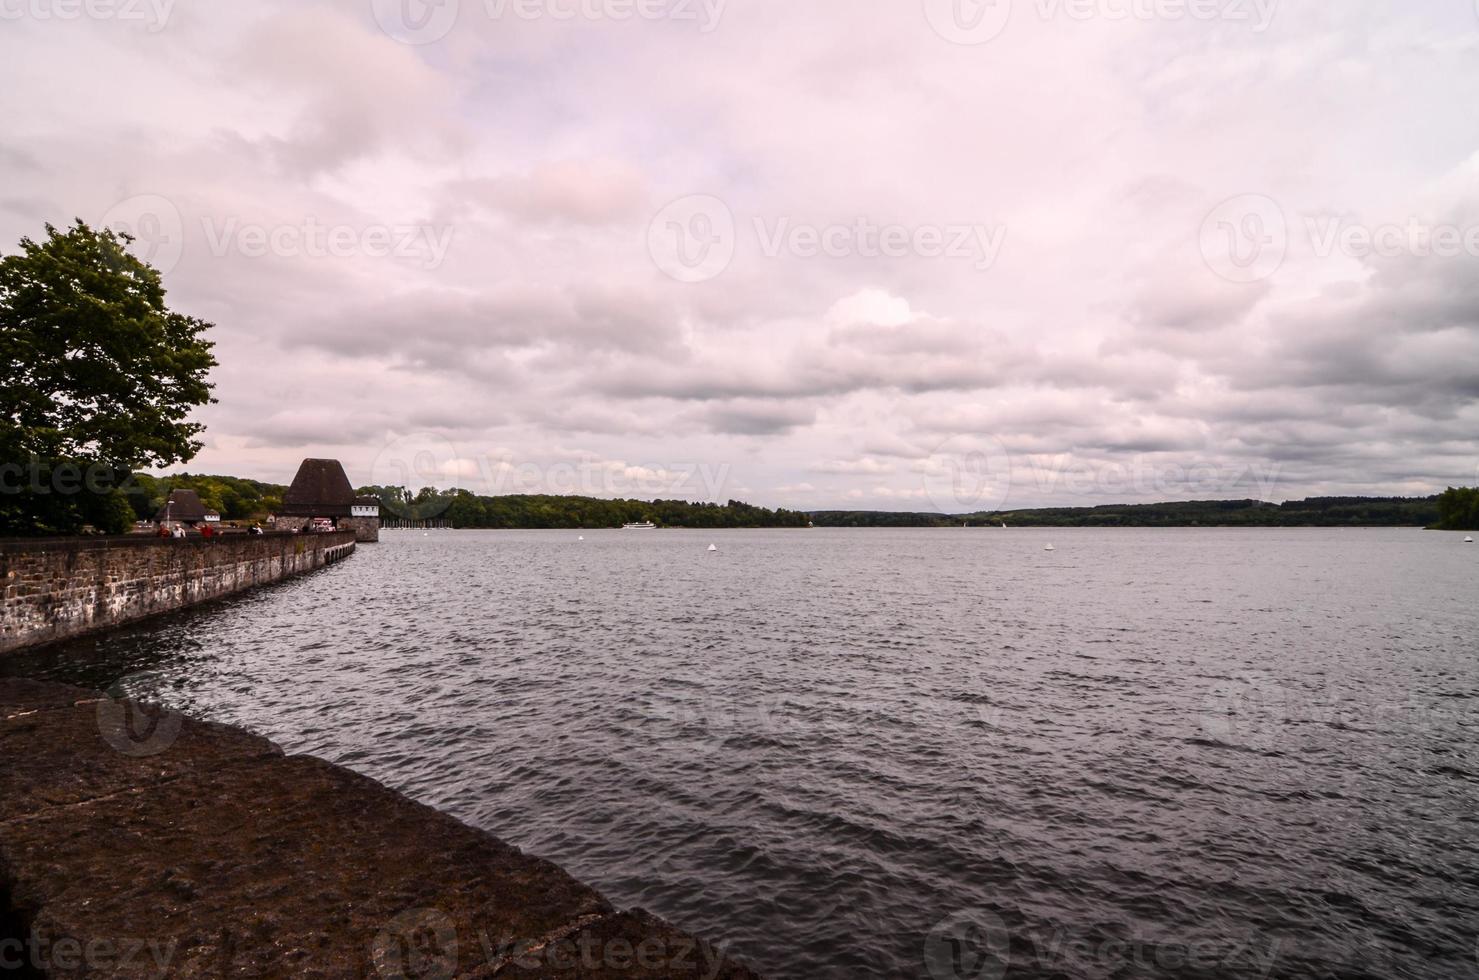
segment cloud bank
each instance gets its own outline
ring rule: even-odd
[[[718,498],[803,508],[960,509],[1196,497],[1429,492],[1479,477],[1479,125],[1461,97],[1479,82],[1479,17],[1471,4],[1292,3],[1128,4],[1018,0],[970,13],[971,4],[818,2],[306,2],[117,4],[63,17],[66,5],[27,0],[4,6],[0,226],[4,246],[76,217],[134,231],[139,252],[164,269],[174,305],[216,323],[218,404],[201,411],[208,445],[189,469],[286,480],[304,455],[339,456],[358,482],[404,479],[497,493],[516,470],[520,489]]]

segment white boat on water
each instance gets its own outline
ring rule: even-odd
[[[648,520],[643,522],[629,523],[623,525],[623,530],[635,530],[656,529],[656,525]]]

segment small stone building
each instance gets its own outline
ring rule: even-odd
[[[295,530],[310,526],[316,518],[328,520],[338,530],[353,530],[359,542],[378,542],[380,522],[379,500],[374,497],[357,497],[340,461],[325,459],[304,459],[291,485],[284,495],[282,507],[276,516],[274,527],[278,530]]]
[[[157,511],[153,521],[157,524],[178,523],[193,527],[208,520],[211,513],[207,511],[195,490],[187,489],[172,489],[169,494],[165,504]]]

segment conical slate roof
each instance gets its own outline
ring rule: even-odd
[[[199,522],[204,520],[206,512],[203,504],[196,491],[189,489],[174,489],[170,491],[165,505],[158,510],[155,516],[155,522],[162,522],[166,520],[186,522]]]
[[[315,517],[349,517],[356,495],[340,462],[328,459],[304,459],[291,485],[284,495],[281,513],[286,516]]]

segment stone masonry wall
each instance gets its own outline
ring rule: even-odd
[[[152,537],[26,539],[0,539],[0,583],[3,587],[3,604],[0,608],[0,654],[43,643],[56,641],[184,607],[319,568],[347,556],[355,549],[354,531],[304,535],[273,533],[260,536],[224,535],[208,541],[199,538],[163,539]]]
[[[339,518],[338,525],[339,530],[350,530],[355,533],[357,541],[363,543],[376,543],[379,539],[380,518],[376,517],[353,517],[349,518]]]
[[[337,519],[337,530],[353,532],[358,543],[375,543],[379,541],[380,519],[376,517],[367,518],[341,517]],[[274,518],[273,529],[280,532],[300,530],[310,523],[310,518],[278,515]]]

